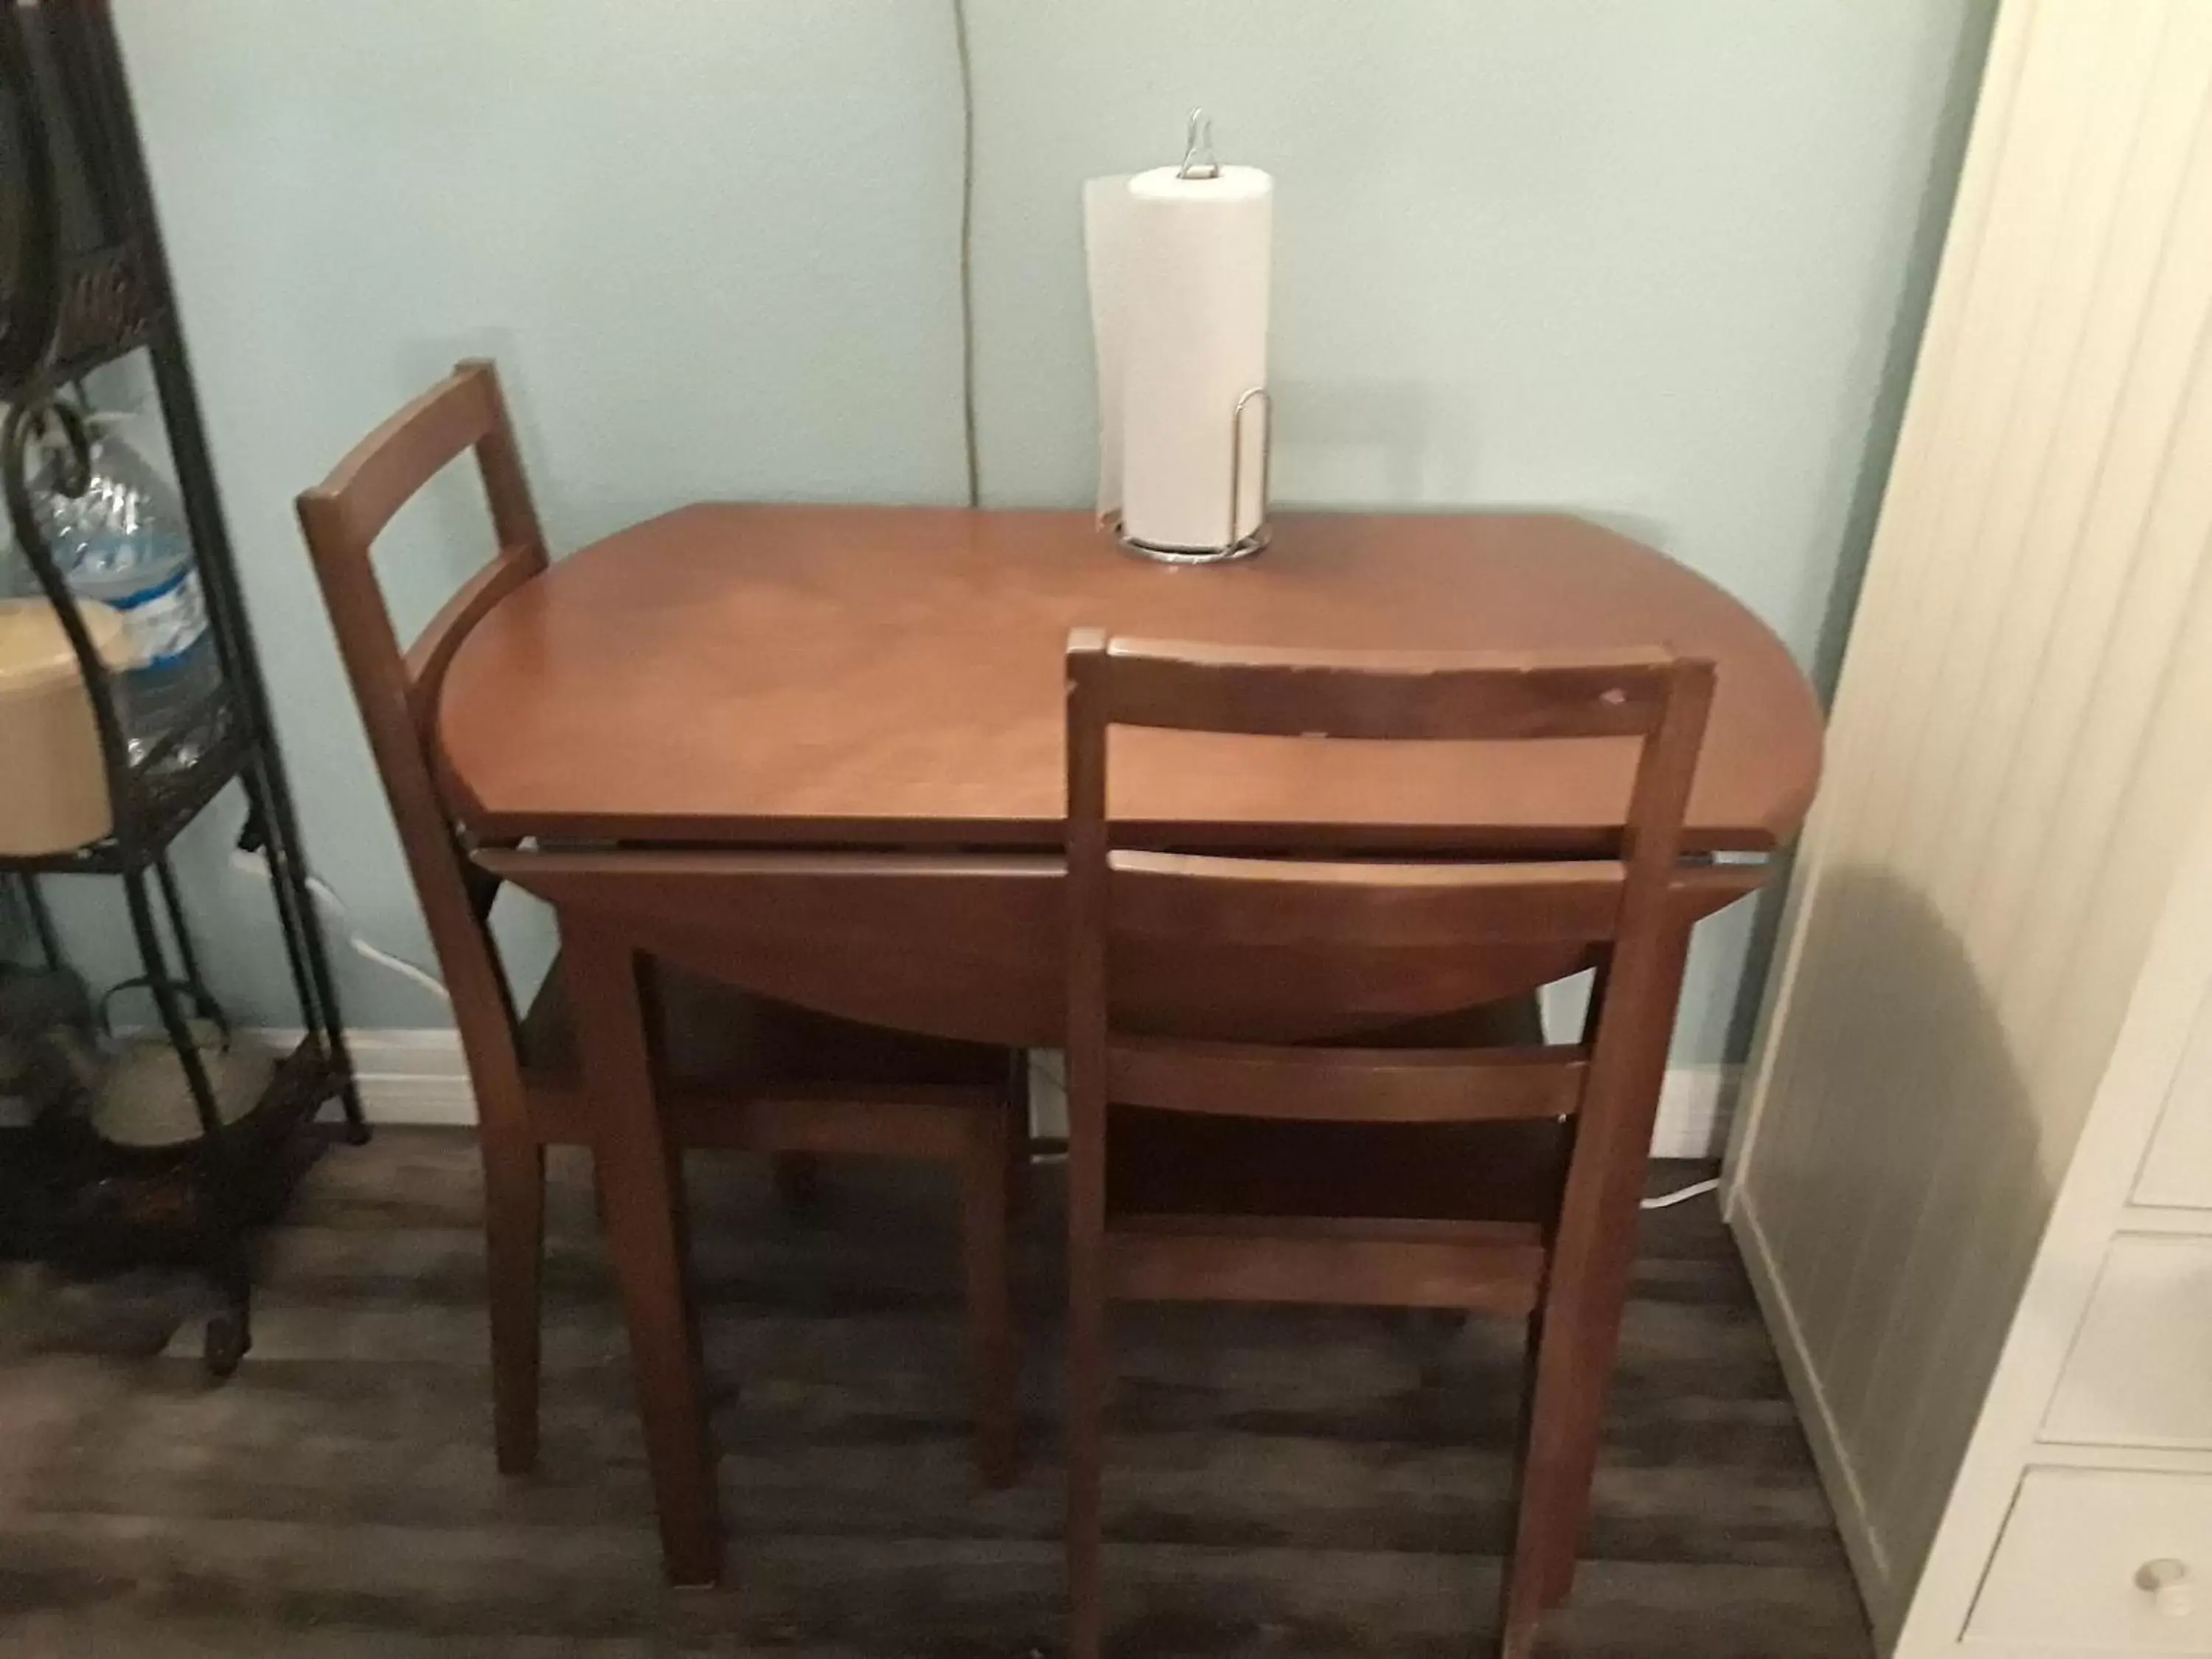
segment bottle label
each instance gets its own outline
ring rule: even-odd
[[[205,599],[196,568],[188,564],[162,583],[110,604],[120,615],[138,667],[160,669],[175,666],[207,632],[208,622]]]

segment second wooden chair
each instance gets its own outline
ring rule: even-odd
[[[595,1144],[597,1122],[581,1082],[559,963],[528,1013],[520,1018],[487,924],[500,882],[474,864],[436,780],[434,728],[442,679],[469,632],[495,605],[545,568],[547,555],[492,364],[474,361],[396,414],[297,501],[301,520],[453,1007],[477,1102],[483,1171],[496,1453],[502,1471],[527,1471],[537,1459],[545,1147]],[[1027,1133],[1020,1056],[984,1045],[924,1039],[793,1008],[693,976],[665,970],[654,975],[665,1110],[677,1144],[788,1153],[869,1152],[947,1160],[960,1169],[981,1466],[994,1485],[1010,1479],[1014,1454],[1015,1397],[1006,1236]],[[403,654],[371,560],[374,543],[400,507],[449,462],[472,450],[488,495],[499,550]],[[683,1583],[711,1579],[719,1567],[712,1528],[663,1502],[662,1535],[672,1575]],[[712,1468],[702,1474],[711,1510]]]
[[[1533,1653],[1539,1618],[1571,1584],[1656,1100],[1654,1083],[1673,1015],[1676,868],[1683,816],[1711,696],[1711,665],[1650,652],[1567,663],[1454,658],[1343,657],[1134,642],[1079,632],[1068,650],[1069,1518],[1074,1659],[1097,1659],[1103,1640],[1102,1431],[1109,1298],[1347,1304],[1471,1310],[1528,1319],[1527,1412],[1516,1460],[1516,1513],[1504,1576],[1501,1646],[1508,1659]],[[1499,741],[1596,738],[1635,744],[1638,759],[1608,856],[1542,862],[1401,861],[1193,856],[1136,843],[1108,812],[1108,738],[1116,725],[1287,739]],[[1512,996],[1589,967],[1601,974],[1583,1040],[1559,1046],[1428,1047],[1404,1024]]]

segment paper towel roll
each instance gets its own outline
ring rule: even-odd
[[[1236,416],[1240,398],[1267,384],[1273,179],[1261,169],[1228,166],[1211,178],[1182,177],[1176,168],[1159,168],[1127,179],[1094,180],[1085,191],[1086,227],[1100,369],[1102,514],[1118,509],[1124,537],[1152,548],[1194,552],[1214,551],[1255,532],[1264,520],[1266,410],[1249,407],[1241,423]],[[1231,514],[1232,471],[1239,497]]]

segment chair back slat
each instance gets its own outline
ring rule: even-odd
[[[1645,736],[1657,728],[1672,684],[1673,659],[1661,651],[1630,650],[1560,660],[1504,654],[1486,656],[1300,652],[1116,638],[1100,648],[1110,664],[1100,696],[1106,724],[1251,736],[1310,737],[1345,739],[1480,741]]]
[[[441,607],[404,655],[410,707],[427,751],[434,744],[433,725],[447,671],[467,635],[505,598],[544,568],[542,556],[534,563],[526,558],[502,554],[468,579]]]
[[[1488,1050],[1300,1047],[1126,1038],[1109,1044],[1107,1067],[1108,1095],[1116,1103],[1164,1110],[1285,1120],[1457,1122],[1562,1117],[1574,1112],[1586,1063],[1583,1049],[1576,1045]]]
[[[1315,1030],[1356,1036],[1361,1028],[1460,1010],[1520,994],[1594,964],[1593,951],[1616,929],[1626,869],[1612,860],[1522,865],[1393,864],[1254,859],[1118,850],[1108,853],[1108,999],[1127,1027],[1159,1035],[1231,1036],[1255,1042]]]
[[[398,513],[439,471],[470,448],[477,452],[499,550],[544,562],[544,541],[493,362],[478,358],[459,363],[454,373],[394,413],[353,448],[320,483],[301,497],[324,504],[318,509],[335,515],[335,528],[354,541],[372,544]]]
[[[1339,951],[1325,945],[1301,949],[1201,946],[1151,948],[1144,939],[1116,936],[1109,963],[1109,999],[1118,1028],[1132,1033],[1265,1042],[1328,1039],[1355,1042],[1366,1033],[1504,1001],[1599,965],[1599,947],[1573,944],[1470,949],[1457,945],[1388,953]]]
[[[465,636],[500,599],[546,568],[546,552],[493,364],[472,360],[395,414],[348,453],[324,482],[297,497],[298,515],[451,1000],[484,1123],[526,1133],[514,1004],[487,923],[498,883],[471,865],[438,784],[432,759],[435,704],[447,671]],[[372,560],[375,540],[401,508],[451,461],[472,450],[491,510],[498,553],[449,600],[411,647],[403,652]]]

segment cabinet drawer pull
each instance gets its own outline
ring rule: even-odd
[[[2186,1563],[2174,1558],[2161,1558],[2144,1563],[2134,1575],[2136,1587],[2152,1595],[2158,1612],[2166,1617],[2187,1618],[2193,1610],[2194,1600]]]

